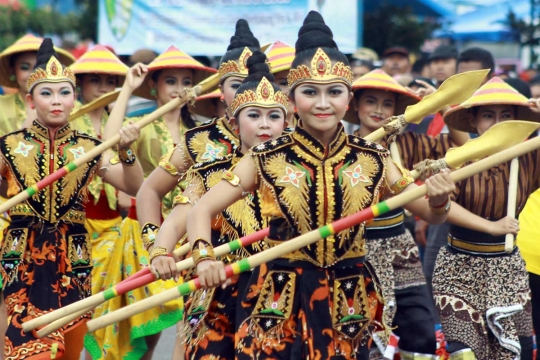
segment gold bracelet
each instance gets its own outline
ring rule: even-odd
[[[149,261],[150,265],[152,261],[155,257],[162,256],[168,256],[169,254],[166,248],[161,246],[158,246],[153,248],[149,255]]]
[[[141,238],[142,236],[143,246],[144,246],[147,251],[149,247],[153,245],[157,237],[158,232],[160,228],[161,227],[157,225],[149,222],[146,223],[145,223],[141,230]]]
[[[435,215],[442,216],[448,214],[449,211],[451,207],[451,202],[450,198],[447,198],[446,202],[439,206],[435,207],[434,207],[430,201],[428,201],[430,209]]]
[[[192,248],[192,258],[195,267],[200,261],[211,260],[216,260],[214,250],[212,244],[206,240],[201,238],[197,238],[194,242]]]
[[[119,149],[118,154],[119,160],[124,164],[130,166],[134,165],[136,160],[136,156],[134,152],[129,148],[125,148],[123,149]]]

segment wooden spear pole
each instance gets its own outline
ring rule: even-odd
[[[137,273],[105,291],[94,295],[66,306],[27,322],[23,323],[23,330],[27,332],[49,323],[49,325],[37,332],[39,337],[45,336],[69,323],[74,319],[71,315],[75,313],[85,313],[113,298],[124,294],[137,288],[150,284],[156,280],[153,274],[151,274],[149,269],[145,268],[144,270]],[[216,256],[222,256],[226,254],[265,238],[269,233],[269,229],[267,228],[215,248],[215,252]],[[187,270],[193,266],[193,261],[191,257],[176,263],[177,271]]]
[[[426,186],[422,186],[403,193],[371,207],[288,241],[252,256],[241,260],[226,267],[227,276],[230,277],[249,270],[291,252],[311,244],[323,238],[330,236],[362,222],[366,221],[402,206],[423,196],[427,193]],[[94,331],[120,321],[181,296],[188,295],[201,287],[198,279],[194,279],[177,287],[125,307],[118,311],[113,312],[87,323],[88,331]],[[455,171],[451,175],[452,179],[456,182],[527,153],[540,148],[540,137],[539,137],[520,144]]]
[[[509,188],[507,208],[507,216],[514,217],[515,219],[516,212],[517,192],[518,188],[519,166],[519,160],[516,156],[511,162],[510,168],[509,183]],[[505,252],[510,253],[514,250],[514,235],[510,233],[505,235]]]

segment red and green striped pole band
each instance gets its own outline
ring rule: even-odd
[[[148,273],[142,275],[136,278],[129,281],[129,282],[125,281],[119,283],[113,287],[106,290],[103,294],[104,300],[109,300],[117,296],[123,295],[128,292],[140,287],[150,284],[156,280],[153,274],[148,270]]]
[[[74,170],[78,167],[74,162],[70,162],[65,166],[53,173],[49,175],[34,185],[30,187],[25,190],[30,197],[34,195],[41,190],[55,182]]]
[[[231,253],[241,248],[251,245],[257,241],[262,240],[269,235],[269,228],[265,228],[256,232],[238,239],[232,241],[227,244],[229,247]]]
[[[229,248],[229,252],[233,252],[241,248],[251,245],[257,241],[262,240],[269,235],[269,228],[265,228],[249,235],[243,237],[239,239],[234,240],[226,244]],[[121,284],[135,280],[150,273],[149,267],[145,267],[147,268],[142,269],[136,273],[125,279],[120,282],[117,286]],[[146,283],[141,286],[147,285]],[[129,291],[134,289],[130,289]]]

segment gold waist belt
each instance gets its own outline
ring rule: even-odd
[[[505,243],[476,243],[468,241],[461,240],[449,235],[448,240],[448,245],[453,248],[460,250],[467,253],[478,254],[489,254],[494,255],[501,254],[505,254]],[[514,249],[516,245],[516,241],[514,238],[513,245]]]
[[[381,229],[391,227],[402,224],[403,223],[405,218],[403,212],[402,212],[397,216],[389,218],[375,218],[371,221],[366,224],[366,229]]]

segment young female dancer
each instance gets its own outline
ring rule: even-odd
[[[392,184],[403,181],[414,187],[405,173],[393,164],[384,148],[356,137],[346,135],[340,122],[351,98],[352,71],[345,56],[340,52],[320,14],[311,11],[299,32],[295,58],[289,74],[290,98],[295,105],[300,121],[294,132],[256,147],[238,163],[231,175],[216,185],[193,207],[188,217],[188,238],[192,244],[200,282],[203,288],[219,285],[225,281],[224,265],[212,258],[212,246],[210,242],[212,218],[223,209],[243,198],[246,192],[260,190],[262,216],[269,219],[270,234],[265,243],[274,246],[376,203]],[[362,224],[270,262],[254,271],[247,286],[243,304],[249,317],[237,333],[239,359],[260,357],[329,359],[338,355],[348,359],[366,355],[364,350],[371,331],[380,322],[383,301],[378,282],[370,265],[365,262],[366,251]],[[445,172],[428,181],[429,199],[420,199],[407,206],[430,222],[442,222],[446,217],[444,209],[450,192],[455,188]]]
[[[6,336],[5,359],[19,359],[24,357],[78,359],[82,348],[82,341],[85,331],[84,323],[90,316],[90,312],[41,340],[33,333],[22,332],[21,323],[77,301],[91,294],[91,246],[90,237],[84,226],[85,222],[84,204],[87,197],[87,187],[94,175],[98,175],[105,181],[127,193],[135,193],[143,180],[141,167],[129,148],[139,135],[139,130],[134,124],[120,130],[119,161],[112,162],[112,154],[106,153],[81,166],[53,184],[38,192],[24,202],[11,208],[11,222],[5,233],[0,259],[2,277],[9,324]],[[13,132],[0,138],[0,150],[2,158],[0,173],[8,184],[8,195],[12,196],[29,187],[98,145],[99,140],[71,129],[67,120],[75,102],[75,77],[70,69],[61,64],[50,39],[45,39],[38,52],[36,67],[28,79],[28,91],[27,100],[36,111],[36,118],[32,123],[31,127]]]
[[[437,258],[433,279],[433,291],[451,358],[468,359],[532,359],[532,328],[529,284],[524,262],[517,247],[509,255],[505,251],[505,235],[509,233],[516,234],[519,229],[519,221],[506,215],[510,166],[506,163],[473,176],[457,184],[448,218],[451,225],[447,248],[441,249]],[[498,78],[493,78],[479,89],[470,99],[445,113],[444,118],[449,127],[481,135],[496,123],[512,119],[540,121],[540,114],[532,110],[525,97]],[[529,195],[540,186],[539,152],[535,151],[519,157],[519,183],[517,195],[516,217],[523,208]]]
[[[197,201],[236,164],[249,149],[266,141],[270,141],[280,136],[285,128],[288,103],[287,97],[278,86],[272,83],[273,78],[265,62],[266,56],[257,50],[248,60],[249,75],[240,87],[231,106],[231,122],[238,126],[241,143],[241,148],[226,157],[197,164],[188,172],[187,179],[188,186],[182,196],[178,197],[178,204],[162,226],[151,255],[154,273],[164,279],[178,276],[173,259],[166,256],[185,233],[188,212]],[[200,290],[191,296],[188,303],[184,321],[186,325],[186,354],[188,358],[200,358],[210,356],[231,359],[235,357],[235,332],[242,319],[237,319],[238,294],[242,293],[245,285],[249,279],[249,274],[242,274],[231,286],[225,289]],[[212,243],[217,246],[257,231],[265,226],[261,216],[258,193],[254,192],[221,213],[219,217],[220,229],[213,230]],[[238,251],[234,254],[224,256],[224,261],[229,262],[258,252],[265,245],[262,241]]]

